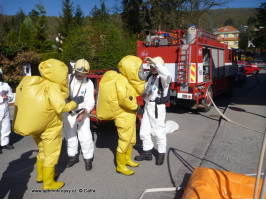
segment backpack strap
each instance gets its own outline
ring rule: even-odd
[[[147,82],[148,80],[152,75],[152,72],[151,72],[147,75],[146,80]]]
[[[73,80],[74,76],[74,74],[71,74],[70,77],[69,86],[70,86]]]
[[[161,81],[161,77],[159,77],[158,93],[159,94],[161,95],[161,98],[157,98],[157,104],[165,104],[169,102],[170,100],[170,90],[172,82],[172,80],[169,84],[168,91],[166,96],[164,98],[164,94],[162,85]]]

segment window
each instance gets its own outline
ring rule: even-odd
[[[234,34],[234,37],[238,37],[238,34]]]
[[[238,45],[238,42],[234,42],[234,45]]]
[[[225,42],[223,43],[228,45],[228,42]]]
[[[226,31],[230,29],[226,28],[224,30]]]
[[[224,34],[224,38],[228,38],[228,34]]]

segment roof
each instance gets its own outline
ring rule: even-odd
[[[238,30],[231,26],[225,26],[223,27],[222,27],[215,32],[214,34],[231,33],[239,33],[239,30]]]

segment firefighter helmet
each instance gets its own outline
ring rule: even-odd
[[[90,69],[90,66],[88,61],[84,59],[80,59],[76,62],[75,66],[75,70],[81,73],[88,73]]]
[[[159,63],[164,66],[164,64],[165,64],[163,59],[160,57],[154,57],[153,60],[155,63]]]

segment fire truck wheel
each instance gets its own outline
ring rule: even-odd
[[[198,110],[201,112],[207,112],[211,109],[212,103],[208,95],[207,97],[204,97],[206,98],[202,100],[204,105],[206,106],[202,108],[198,108]],[[213,89],[210,87],[209,86],[208,92],[212,99],[213,99]]]

